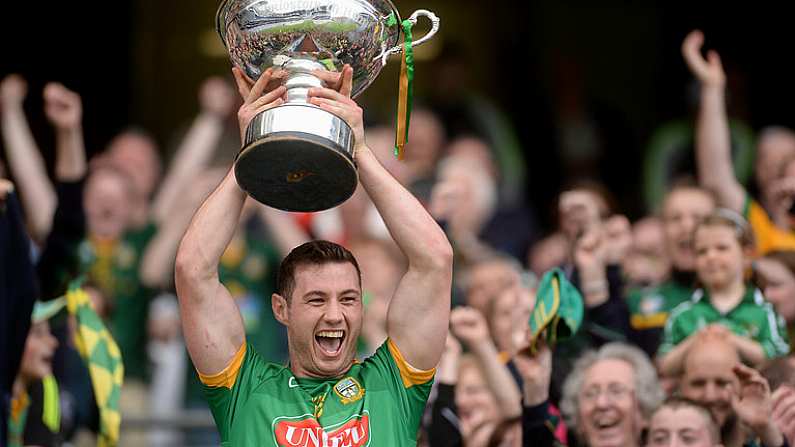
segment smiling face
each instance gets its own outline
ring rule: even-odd
[[[106,239],[114,239],[120,237],[129,224],[131,216],[129,203],[135,198],[123,174],[115,170],[106,168],[93,171],[88,178],[84,190],[84,199],[87,228],[89,235]]]
[[[734,229],[724,225],[702,225],[698,228],[694,237],[694,242],[696,254],[696,269],[699,279],[708,290],[724,288],[737,281],[742,281],[745,259],[744,253]]]
[[[642,428],[642,418],[635,394],[635,373],[631,364],[623,360],[615,359],[604,359],[593,364],[585,373],[583,383],[578,398],[579,406],[578,429],[588,445],[592,447],[605,447],[634,446],[638,445]]]
[[[693,271],[695,267],[695,258],[693,248],[693,233],[698,223],[713,211],[715,204],[713,199],[703,190],[696,188],[678,188],[669,193],[665,200],[663,208],[663,228],[667,253],[674,267],[682,271]]]
[[[291,367],[294,374],[300,377],[336,377],[345,373],[352,364],[356,350],[356,342],[361,331],[363,316],[362,295],[357,269],[349,262],[330,262],[321,264],[301,264],[296,267],[294,275],[294,286],[289,300],[277,294],[273,295],[272,301],[274,314],[279,321],[287,327]]]
[[[20,367],[20,374],[25,381],[40,380],[52,373],[52,358],[58,345],[57,339],[52,335],[47,321],[37,322],[32,324],[26,340],[24,353]]]
[[[736,350],[726,342],[721,340],[710,340],[695,344],[688,353],[684,365],[684,374],[680,383],[680,389],[682,396],[700,404],[708,409],[717,423],[722,427],[733,418],[734,413],[731,404],[731,400],[735,389],[738,385],[737,379],[732,369],[740,361]]]

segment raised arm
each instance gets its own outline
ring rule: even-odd
[[[343,72],[343,85],[339,92],[326,88],[314,88],[309,91],[312,103],[343,118],[353,128],[356,141],[355,158],[359,168],[360,181],[374,203],[393,238],[408,260],[408,269],[400,282],[390,303],[387,319],[387,331],[390,338],[397,346],[405,358],[413,367],[426,370],[436,367],[443,350],[448,328],[452,271],[452,249],[444,233],[415,197],[402,186],[380,163],[365,143],[361,109],[350,97],[352,78],[352,70],[347,66]]]
[[[175,270],[175,283],[179,299],[183,330],[187,347],[195,367],[202,374],[210,375],[219,373],[226,367],[243,344],[245,337],[243,322],[236,304],[227,289],[219,282],[218,265],[220,258],[235,233],[246,196],[238,186],[232,169],[222,182],[206,200],[195,214],[182,240],[177,254]],[[238,84],[245,101],[238,114],[242,129],[258,113],[281,103],[284,89],[279,88],[261,96],[270,78],[270,71],[266,71],[251,88],[244,82]],[[236,71],[237,80],[242,80],[240,73]]]
[[[522,399],[519,387],[506,366],[500,361],[498,352],[489,333],[488,326],[484,317],[477,309],[465,307],[460,307],[453,310],[450,317],[451,321],[451,330],[466,346],[475,356],[481,365],[488,385],[495,397],[500,410],[501,415],[504,420],[515,418],[520,416],[522,412]]]
[[[56,207],[49,231],[36,264],[36,268],[41,288],[41,298],[51,299],[63,294],[68,286],[68,277],[78,276],[80,268],[80,259],[77,248],[81,241],[85,239],[86,227],[83,203],[83,188],[87,167],[81,122],[82,116],[81,96],[59,84],[51,83],[44,88],[45,112],[56,133],[55,187],[56,193]]]
[[[46,172],[46,166],[33,137],[23,110],[23,102],[27,93],[27,84],[19,75],[10,75],[0,82],[0,106],[3,110],[0,114],[0,124],[2,128],[2,135],[10,171],[13,175],[26,218],[26,225],[35,241],[42,243],[49,232],[56,205],[56,194]]]
[[[55,130],[56,136],[56,153],[55,176],[58,181],[67,182],[72,182],[80,180],[85,176],[87,167],[82,125],[82,102],[79,94],[68,89],[61,84],[55,83],[45,85],[44,94],[45,114]]]
[[[725,104],[725,89],[726,79],[719,55],[713,50],[708,51],[706,60],[700,53],[705,36],[699,31],[692,31],[685,39],[682,45],[682,54],[691,72],[700,82],[700,106],[696,122],[695,139],[696,160],[699,180],[702,185],[717,195],[720,205],[742,213],[745,199],[745,190],[735,177],[731,155],[730,133]]]
[[[152,209],[152,216],[156,222],[163,223],[168,220],[173,209],[179,201],[186,184],[204,169],[209,162],[223,133],[225,120],[233,110],[235,101],[233,92],[223,79],[214,77],[206,80],[202,85],[199,92],[199,99],[201,110],[183,139],[169,168],[161,186],[154,198]]]
[[[168,219],[158,226],[158,232],[147,245],[142,258],[139,273],[141,281],[149,288],[168,288],[172,283],[175,258],[179,244],[195,212],[226,175],[227,171],[221,168],[206,171],[190,179],[186,183],[180,196],[181,200],[176,203],[170,214]]]

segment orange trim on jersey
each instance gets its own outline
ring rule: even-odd
[[[426,383],[432,379],[436,371],[435,368],[428,370],[421,370],[414,367],[407,362],[398,348],[390,338],[387,342],[389,350],[400,372],[401,378],[405,388],[409,388],[415,385],[420,385]]]
[[[234,385],[246,353],[246,342],[244,342],[228,365],[219,373],[211,375],[205,375],[199,372],[198,374],[202,383],[210,387],[217,388],[224,387],[231,389]]]
[[[30,399],[27,391],[23,391],[19,396],[16,396],[11,399],[11,406],[10,417],[13,422],[18,422],[22,413],[30,406]]]
[[[795,250],[795,234],[777,227],[772,221],[766,211],[762,208],[760,204],[753,200],[749,200],[746,210],[746,217],[754,233],[757,255],[764,255],[771,251],[778,250]]]
[[[632,328],[640,330],[664,327],[668,317],[668,312],[659,312],[654,314],[644,315],[632,315],[630,322]]]

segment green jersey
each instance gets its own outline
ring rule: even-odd
[[[109,327],[121,351],[124,360],[126,377],[145,379],[147,375],[147,356],[146,351],[147,337],[145,328],[148,316],[150,300],[154,297],[155,291],[145,286],[140,280],[139,271],[144,252],[148,244],[158,231],[156,225],[150,222],[144,227],[127,231],[121,239],[112,241],[85,240],[79,247],[83,269],[91,280],[96,283],[113,307]]]
[[[692,287],[682,285],[673,281],[668,281],[658,286],[644,289],[637,289],[630,292],[627,301],[630,314],[632,328],[636,330],[643,330],[659,328],[663,328],[670,312],[681,303],[689,300],[694,291]]]
[[[651,356],[655,354],[661,342],[663,329],[670,313],[675,307],[684,302],[688,301],[694,292],[694,288],[681,281],[677,281],[673,279],[654,287],[633,290],[628,293],[627,304],[630,315],[630,324],[634,333],[632,341]]]
[[[218,270],[219,278],[237,304],[243,320],[246,338],[257,352],[265,359],[272,362],[282,362],[287,360],[287,349],[286,330],[273,316],[270,297],[275,290],[274,281],[274,272],[280,261],[278,255],[272,246],[257,238],[246,235],[240,238],[235,238],[228,246],[220,260]],[[194,370],[187,369],[186,374],[185,400],[188,406],[204,405],[202,386]]]
[[[711,303],[708,294],[700,289],[695,292],[690,300],[679,305],[672,311],[664,330],[663,342],[659,350],[659,354],[665,354],[688,336],[713,323],[718,323],[727,327],[735,334],[749,338],[760,344],[768,358],[786,355],[789,351],[789,345],[786,339],[787,335],[783,318],[776,314],[771,304],[765,300],[761,292],[753,287],[748,287],[740,303],[732,309],[724,314],[718,311]]]
[[[296,378],[287,367],[264,361],[250,344],[245,344],[229,367],[214,377],[202,376],[205,394],[217,425],[224,446],[288,446],[313,447],[414,446],[421,419],[432,383],[434,371],[417,371],[406,363],[396,346],[389,339],[370,357],[360,363],[356,363],[341,377],[325,379]]]

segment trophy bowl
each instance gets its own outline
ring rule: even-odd
[[[346,64],[353,68],[352,98],[358,96],[374,81],[391,55],[402,52],[402,46],[398,45],[401,30],[399,13],[390,0],[223,0],[216,15],[216,27],[233,63],[254,81],[271,66],[284,71],[284,84],[287,88],[286,103],[256,115],[247,128],[242,147],[235,163],[235,174],[240,187],[258,202],[287,211],[319,211],[339,205],[352,195],[359,180],[353,157],[354,139],[352,130],[344,120],[307,102],[308,88],[324,86],[325,72],[339,73]],[[427,41],[439,29],[439,19],[431,12],[419,10],[409,18],[415,24],[419,16],[431,19],[432,28],[425,36],[413,42],[413,47]]]

